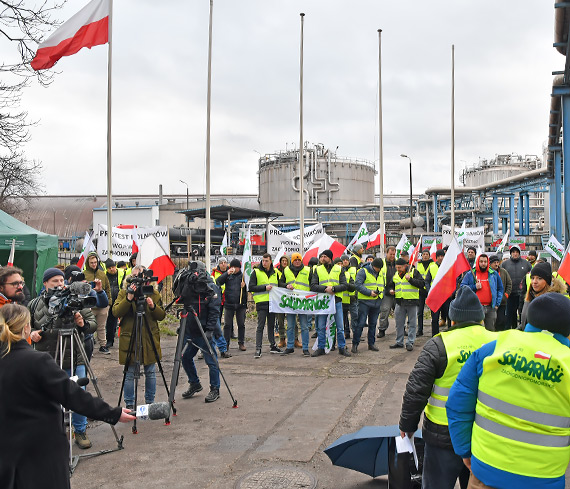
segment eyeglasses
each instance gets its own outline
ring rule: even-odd
[[[16,281],[14,282],[8,283],[5,285],[10,285],[14,287],[18,287],[19,286],[23,287],[25,284],[25,282],[23,281]]]

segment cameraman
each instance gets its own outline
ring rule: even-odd
[[[46,352],[55,358],[57,344],[59,335],[57,329],[64,327],[61,317],[55,317],[50,314],[46,302],[46,296],[49,290],[60,287],[65,288],[63,272],[56,268],[49,268],[44,272],[43,279],[44,290],[37,299],[33,300],[29,305],[31,316],[31,325],[32,331],[30,337],[35,346],[36,350]],[[63,368],[69,376],[76,375],[80,378],[86,377],[85,360],[78,352],[74,354],[74,366],[71,365],[71,344],[73,340],[69,337],[63,355]],[[93,333],[96,329],[96,320],[90,308],[84,308],[79,312],[75,312],[73,316],[74,323],[79,333],[82,342],[84,340],[84,335]],[[92,445],[86,434],[87,421],[86,417],[74,412],[72,416],[72,423],[75,435],[75,443],[82,449],[89,449]]]
[[[133,268],[130,276],[125,281],[126,288],[120,290],[117,298],[112,307],[112,312],[115,317],[120,318],[121,333],[119,339],[119,363],[125,366],[129,351],[129,347],[136,318],[137,300],[144,300],[144,314],[142,327],[140,332],[142,345],[142,357],[138,359],[144,367],[145,381],[145,403],[150,404],[154,402],[156,387],[156,380],[155,367],[156,361],[161,359],[160,334],[158,322],[164,319],[166,314],[162,306],[162,300],[158,291],[154,289],[152,295],[145,297],[136,292],[142,281],[138,276],[146,270],[145,266],[138,265]],[[125,377],[124,390],[124,400],[127,408],[133,408],[135,403],[134,382],[135,356],[134,345],[132,345],[133,350],[130,356],[130,363]],[[148,324],[152,337],[150,337],[144,322]],[[152,344],[153,340],[158,354],[156,356]]]
[[[200,262],[191,262],[188,269],[181,272],[180,280],[185,282],[181,285],[181,295],[185,307],[186,323],[184,342],[187,346],[182,357],[182,365],[188,377],[189,387],[181,396],[186,399],[203,390],[200,382],[193,359],[200,347],[204,352],[204,359],[209,368],[210,391],[205,398],[205,402],[210,403],[219,399],[219,389],[220,385],[219,372],[213,337],[218,326],[221,303],[221,289],[215,284],[205,270],[204,265]],[[209,343],[209,349],[203,337],[194,314],[189,311],[191,305],[198,317]],[[210,354],[210,348],[213,353],[214,357]]]

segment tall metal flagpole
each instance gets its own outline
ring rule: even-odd
[[[213,0],[210,0],[209,29],[208,63],[207,101],[207,129],[206,152],[206,211],[205,234],[205,251],[206,269],[210,272],[210,248],[211,244],[210,225],[211,220],[210,197],[210,132],[211,86],[211,70],[212,48],[212,26]]]
[[[455,215],[454,211],[455,201],[455,189],[454,185],[455,163],[455,152],[454,129],[454,82],[455,84],[454,75],[454,45],[452,45],[452,78],[451,101],[451,196],[450,194],[451,200],[450,206],[451,214],[451,236],[454,237],[455,225]]]
[[[304,13],[300,13],[301,25],[300,50],[300,112],[299,110],[300,117],[300,133],[299,156],[299,181],[300,203],[300,254],[304,256],[304,155],[303,132],[303,58],[304,26]]]
[[[112,153],[111,149],[112,123],[112,63],[112,30],[113,8],[113,0],[109,0],[109,7],[108,30],[108,83],[107,106],[107,234],[108,258],[112,257],[112,241],[111,237],[112,229]],[[99,231],[94,230],[95,234]]]
[[[383,187],[383,129],[382,122],[383,124],[382,111],[382,89],[381,66],[381,34],[382,30],[378,28],[379,50],[379,125],[379,213],[380,239],[380,253],[383,257],[385,253],[384,238],[385,240],[384,221],[384,209],[383,200],[384,196]]]

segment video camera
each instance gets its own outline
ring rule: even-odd
[[[185,305],[194,304],[199,301],[200,297],[206,303],[217,296],[212,278],[207,272],[203,263],[198,261],[190,262],[185,269],[180,270],[173,280],[173,292]]]
[[[140,274],[135,276],[131,275],[126,278],[127,284],[130,284],[127,288],[127,292],[135,295],[135,298],[139,298],[143,296],[151,296],[154,292],[154,286],[150,283],[158,281],[158,277],[153,275],[153,270],[149,269],[144,269]],[[137,289],[133,289],[131,285],[135,285]]]
[[[44,299],[45,302],[48,307],[48,314],[54,318],[58,317],[71,316],[85,308],[95,307],[97,303],[97,298],[89,296],[92,287],[87,283],[83,282],[74,282],[68,287],[59,287],[47,290]]]

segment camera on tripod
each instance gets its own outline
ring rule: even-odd
[[[214,283],[212,278],[207,272],[203,263],[195,261],[189,263],[187,267],[179,272],[174,279],[173,284],[173,293],[180,298],[181,302],[186,306],[197,302],[200,296],[205,303],[213,298],[218,297],[213,287]]]
[[[127,288],[127,293],[134,294],[136,299],[145,296],[151,296],[154,292],[154,287],[151,283],[158,281],[158,277],[153,275],[153,270],[149,269],[146,269],[141,271],[140,275],[133,276],[131,275],[126,278],[127,284],[130,284]],[[135,284],[135,288],[131,287]]]
[[[82,282],[74,282],[68,287],[59,287],[47,290],[44,300],[48,308],[48,314],[54,319],[58,317],[71,316],[85,308],[90,308],[95,307],[97,303],[97,299],[89,295],[91,287],[88,283]]]

